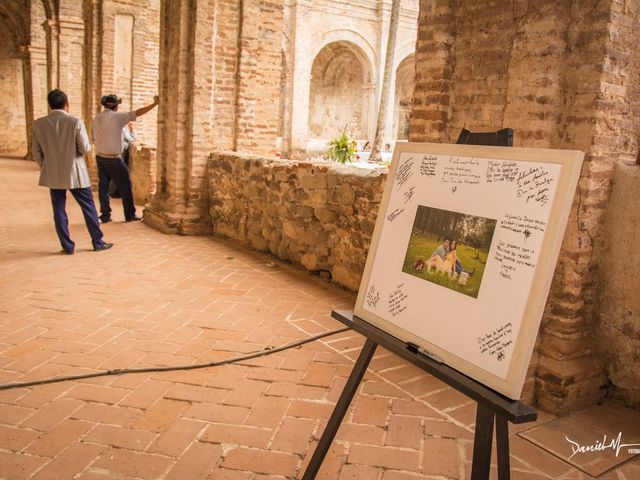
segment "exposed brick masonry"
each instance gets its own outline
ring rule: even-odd
[[[553,1],[437,2],[422,0],[416,53],[417,75],[411,130],[412,140],[453,142],[462,127],[478,130],[493,130],[505,127],[514,128],[516,146],[578,149],[588,153],[543,321],[538,372],[540,405],[548,409],[564,412],[602,397],[605,380],[601,364],[593,354],[593,281],[597,276],[597,259],[614,161],[637,149],[637,136],[632,139],[630,124],[635,122],[628,114],[630,108],[638,109],[637,74],[629,60],[637,33],[633,33],[632,26],[637,20],[638,2],[604,1],[557,2]]]

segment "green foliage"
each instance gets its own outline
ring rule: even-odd
[[[416,261],[421,258],[427,260],[440,243],[437,239],[424,236],[413,231],[409,244],[403,266],[402,271],[417,277],[467,295],[476,298],[479,292],[488,254],[487,250],[478,250],[479,258],[475,257],[476,249],[459,243],[456,250],[458,258],[465,270],[469,271],[475,269],[474,274],[469,277],[466,285],[462,285],[447,275],[442,273],[437,273],[433,271],[429,272],[426,269],[420,272],[416,271],[414,266]]]
[[[345,125],[345,127],[340,135],[330,140],[328,147],[325,153],[325,158],[332,161],[344,164],[353,161],[356,155],[356,145],[354,139],[353,140]]]

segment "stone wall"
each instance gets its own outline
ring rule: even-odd
[[[102,109],[99,102],[102,95],[114,93],[124,98],[120,111],[136,109],[153,102],[153,96],[158,90],[160,7],[158,0],[140,0],[133,2],[126,0],[112,0],[102,2],[96,25],[98,36],[95,55],[97,64],[96,77],[93,95],[93,114]],[[136,121],[135,130],[138,141],[155,148],[157,138],[157,108]]]
[[[602,272],[597,282],[600,291],[596,332],[596,347],[604,362],[608,377],[613,386],[612,395],[624,399],[631,407],[640,408],[640,371],[637,367],[640,363],[640,299],[637,276],[640,271],[640,256],[638,252],[638,241],[640,237],[640,210],[629,207],[640,205],[640,165],[621,163],[617,164],[614,170],[614,185],[606,216],[603,254],[601,258]]]
[[[289,261],[312,272],[324,272],[339,284],[357,292],[366,260],[366,255],[373,231],[386,176],[384,169],[369,170],[321,163],[303,163],[230,153],[212,154],[208,164],[209,208],[213,233],[261,251],[269,252],[281,259]]]

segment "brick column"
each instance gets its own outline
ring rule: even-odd
[[[214,0],[201,1],[191,0],[162,1],[161,7],[160,40],[159,92],[161,100],[158,110],[158,134],[156,195],[145,211],[145,222],[165,232],[192,234],[201,234],[210,232],[209,220],[206,214],[206,164],[209,153],[213,150],[216,134],[212,129],[215,112],[214,78],[212,74],[215,65],[212,38],[215,4]]]
[[[164,231],[191,234],[210,233],[210,224],[207,207],[206,163],[211,151],[232,149],[255,153],[273,153],[277,131],[282,45],[283,1],[261,2],[257,0],[177,0],[161,2],[159,89],[161,100],[158,113],[157,189],[155,197],[145,212],[145,221]]]
[[[274,156],[279,110],[280,93],[283,46],[283,0],[272,0],[268,2],[257,0],[242,0],[240,37],[239,42],[240,49],[239,56],[236,113],[236,134],[234,150]]]
[[[446,142],[446,130],[451,110],[451,92],[454,66],[452,49],[455,38],[455,16],[456,8],[453,2],[440,2],[436,5],[430,0],[421,0],[419,16],[415,58],[416,70],[413,106],[410,117],[410,141],[419,142]]]

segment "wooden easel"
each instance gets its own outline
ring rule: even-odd
[[[318,472],[378,345],[383,347],[405,359],[469,397],[477,403],[476,423],[471,476],[471,480],[484,480],[489,478],[494,424],[496,428],[496,442],[499,480],[508,480],[510,476],[508,422],[517,424],[535,421],[538,413],[532,408],[518,401],[511,400],[453,369],[418,352],[413,346],[406,343],[346,311],[333,311],[331,316],[366,337],[367,339],[318,444],[302,480],[314,480]]]
[[[496,430],[496,442],[499,480],[509,480],[510,474],[508,421],[517,424],[530,422],[537,420],[537,412],[532,408],[520,402],[511,400],[453,369],[422,354],[412,345],[407,344],[348,312],[339,312],[333,311],[331,316],[368,338],[364,345],[309,464],[303,476],[303,480],[313,480],[316,476],[378,345],[382,346],[436,377],[477,402],[476,423],[471,476],[471,480],[484,480],[489,479],[494,422]],[[513,143],[513,130],[509,128],[502,129],[495,132],[471,132],[463,127],[456,142],[458,144],[486,145],[511,147]]]

